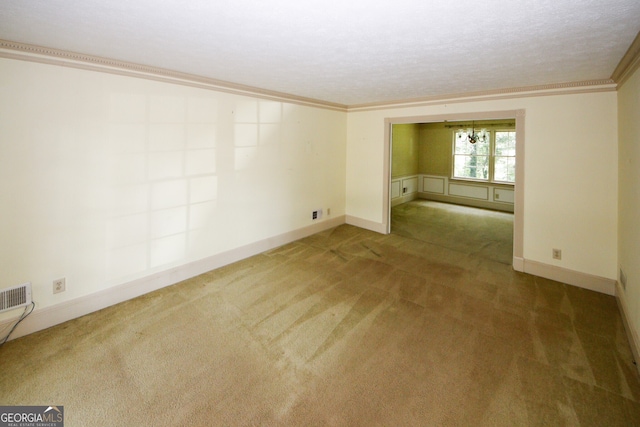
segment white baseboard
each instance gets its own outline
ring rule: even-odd
[[[30,334],[85,315],[171,285],[232,263],[317,233],[336,227],[345,223],[346,217],[342,215],[313,224],[309,226],[269,238],[200,260],[192,262],[122,284],[88,295],[64,302],[56,305],[34,310],[32,314],[21,322],[9,339],[13,339]],[[8,319],[0,322],[0,330],[7,330],[14,323],[16,319]]]
[[[55,305],[36,310],[17,327],[11,337],[13,339],[33,333],[145,294],[180,282],[215,269],[300,239],[338,226],[346,223],[358,227],[383,234],[387,233],[385,224],[347,215],[343,215],[269,238],[200,260],[192,262],[161,272],[88,295]],[[616,292],[616,280],[599,277],[546,264],[514,257],[513,264],[515,270],[539,276],[580,287],[611,295],[621,295],[621,291]],[[16,320],[8,319],[0,322],[0,330],[4,330]],[[634,345],[638,347],[637,333],[633,332],[635,337]],[[618,300],[624,305],[624,300],[618,296]]]
[[[388,234],[386,225],[382,223],[379,223],[353,216],[347,215],[346,218],[346,224],[352,225],[361,228],[383,234]]]
[[[510,203],[493,202],[491,201],[468,198],[448,195],[435,194],[427,192],[418,192],[418,198],[422,199],[435,201],[439,202],[450,203],[481,208],[502,211],[510,213],[514,213],[514,205]]]
[[[524,258],[514,256],[513,259],[512,263],[513,269],[519,272],[524,272]]]
[[[391,205],[392,207],[418,199],[418,194],[419,193],[416,192],[405,195],[395,198],[391,200]]]
[[[626,294],[620,283],[616,280],[616,298],[627,336],[632,352],[634,359],[636,362],[636,368],[640,374],[640,339],[636,330],[630,320],[630,315],[626,299]]]
[[[615,295],[616,280],[588,274],[551,265],[539,262],[524,259],[523,262],[523,271],[526,273],[546,278],[579,287],[610,295]]]
[[[590,290],[614,296],[616,280],[593,275],[563,268],[514,256],[513,259],[513,266],[514,270],[538,276]],[[345,223],[387,235],[386,224],[378,223],[360,218],[347,215]]]

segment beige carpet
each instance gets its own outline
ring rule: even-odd
[[[392,210],[392,233],[438,246],[496,261],[511,265],[513,258],[513,214],[501,212],[422,200],[417,200],[412,202],[399,205]]]
[[[509,263],[511,242],[489,243],[486,227],[508,235],[510,215],[464,209],[445,210],[445,205],[415,202],[394,208],[393,234],[385,236],[350,226],[341,226],[148,295],[6,344],[0,351],[0,405],[64,405],[67,426],[229,426],[241,425],[432,426],[517,426],[521,425],[620,426],[640,425],[640,384],[614,298],[513,271]],[[464,240],[465,236],[485,236],[478,240]]]

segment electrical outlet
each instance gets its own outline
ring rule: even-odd
[[[557,260],[561,260],[562,258],[562,251],[559,249],[552,249],[552,258]]]
[[[66,279],[64,278],[60,278],[62,279],[57,279],[53,281],[53,292],[54,294],[64,292],[66,289]]]
[[[329,208],[327,208],[327,215],[331,215],[331,209]]]

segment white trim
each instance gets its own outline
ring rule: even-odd
[[[467,199],[471,199],[483,201],[489,201],[489,186],[471,185],[464,183],[453,182],[449,181],[447,193],[454,197],[458,197]]]
[[[18,326],[10,338],[13,339],[33,333],[82,316],[163,288],[207,272],[255,255],[317,233],[336,227],[345,223],[346,217],[342,215],[295,230],[278,235],[199,260],[176,267],[91,294],[41,309],[37,309]],[[0,322],[0,331],[4,329],[15,322],[15,319],[8,319]]]
[[[346,105],[228,82],[196,75],[192,75],[171,70],[51,48],[0,39],[0,58],[4,58],[22,60],[135,77],[225,92],[346,112],[355,112],[397,108],[418,107],[447,104],[543,96],[614,91],[638,67],[637,39],[623,58],[610,79],[602,79],[490,90],[466,93],[447,94],[400,100],[391,100],[362,104]]]
[[[496,187],[492,187],[493,191],[492,201],[496,203],[500,203],[509,205],[513,205],[515,202],[515,190],[508,188]],[[503,199],[500,199],[500,194],[507,196],[507,200]],[[510,197],[513,200],[509,200]]]
[[[66,67],[125,76],[188,86],[245,96],[253,97],[345,112],[348,110],[346,105],[335,103],[244,85],[228,82],[196,75],[188,74],[172,70],[72,52],[0,39],[0,58],[19,60]]]
[[[434,194],[444,195],[447,193],[445,192],[447,177],[440,177],[425,175],[421,175],[422,179],[422,192]]]
[[[513,269],[516,271],[520,272],[524,272],[524,260],[523,258],[514,256],[513,258],[512,265]]]
[[[383,234],[389,234],[386,227],[386,224],[382,223],[379,223],[372,221],[349,215],[346,215],[346,224],[352,225],[361,228]]]
[[[401,180],[399,179],[397,180],[392,180],[391,185],[391,196],[392,200],[399,198],[402,196],[401,187]]]
[[[640,66],[640,32],[639,32],[627,51],[618,64],[611,77],[611,79],[617,83],[618,90],[635,72]]]
[[[514,213],[515,194],[514,185],[509,185],[484,182],[475,182],[463,180],[450,180],[447,176],[437,175],[430,175],[420,174],[420,190],[417,197],[428,200],[451,203],[503,211]],[[483,188],[487,190],[487,196],[481,198],[465,196],[461,194],[452,194],[451,191],[452,186],[456,186],[463,187],[470,190],[474,188]],[[513,201],[507,200],[507,201],[496,199],[497,192],[510,192],[509,196]],[[392,197],[392,206],[396,205],[395,201]],[[427,188],[432,187],[431,191]]]
[[[615,294],[615,288],[616,280],[593,275],[539,262],[523,259],[524,272],[530,274],[557,281],[563,283],[586,289],[614,296]]]
[[[392,207],[398,206],[398,205],[412,201],[418,199],[419,194],[418,192],[414,192],[404,196],[400,196],[396,198],[392,199],[391,204]]]
[[[509,203],[501,203],[467,197],[455,196],[447,194],[445,195],[423,192],[419,192],[417,197],[420,199],[429,200],[439,202],[459,204],[460,205],[487,209],[509,213],[514,213],[514,205]]]
[[[347,215],[343,215],[269,238],[200,260],[196,261],[91,294],[42,309],[37,309],[16,328],[10,339],[18,338],[65,322],[174,284],[292,242],[346,223],[358,227],[386,235],[386,224]],[[617,296],[636,359],[640,361],[640,340],[628,320],[628,314],[624,294],[616,280],[605,278],[528,260],[514,256],[513,261],[514,270],[542,277],[594,291]],[[16,321],[8,318],[0,323],[0,330],[4,330]]]
[[[515,110],[517,139],[516,148],[516,156],[517,160],[516,167],[516,182],[514,186],[514,224],[513,237],[514,257],[520,257],[524,259],[524,210],[525,200],[524,196],[525,182],[524,166],[525,164],[525,142],[526,138],[525,125],[526,111],[523,109]]]
[[[399,177],[393,178],[392,177],[391,184],[392,189],[395,183],[398,185],[398,195],[394,198],[393,189],[391,191],[391,207],[396,206],[400,204],[409,202],[418,199],[419,190],[420,186],[419,175],[407,175]],[[404,188],[409,190],[405,193],[401,193]]]
[[[451,94],[431,96],[422,98],[390,101],[384,101],[365,104],[347,105],[347,112],[359,112],[418,107],[424,107],[447,104],[463,103],[500,100],[533,97],[608,92],[616,92],[617,84],[611,79],[585,81],[525,87],[520,87],[468,93]]]
[[[640,362],[640,339],[631,319],[626,300],[626,294],[619,281],[616,281],[616,298],[623,322],[624,326],[634,359],[636,362]],[[636,368],[640,374],[640,365],[636,364]]]
[[[391,153],[392,143],[391,138],[392,134],[391,129],[394,124],[429,123],[463,120],[474,120],[515,119],[516,130],[518,141],[516,147],[516,157],[518,161],[516,168],[516,182],[514,186],[514,210],[513,257],[523,258],[524,250],[524,189],[525,182],[524,167],[526,163],[525,156],[525,122],[526,112],[523,108],[518,110],[490,111],[481,111],[466,113],[457,113],[433,115],[390,117],[384,119],[383,181],[382,208],[382,225],[385,234],[389,234],[391,230],[391,199],[390,195],[391,177]],[[435,200],[435,197],[425,197],[430,198]]]

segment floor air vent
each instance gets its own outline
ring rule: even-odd
[[[0,312],[22,307],[29,305],[32,301],[31,287],[31,283],[26,283],[21,285],[5,289],[0,292]]]

